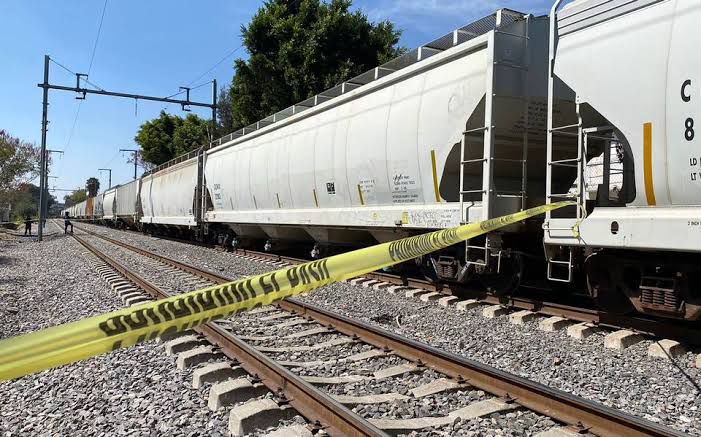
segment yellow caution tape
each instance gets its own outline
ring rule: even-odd
[[[0,341],[0,380],[12,379],[42,370],[77,361],[158,337],[167,337],[175,333],[258,306],[267,305],[279,300],[415,258],[514,223],[573,203],[560,202],[530,209],[517,213],[481,222],[433,232],[377,245],[347,253],[207,288],[69,323]]]

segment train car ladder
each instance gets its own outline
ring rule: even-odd
[[[490,43],[492,59],[487,82],[485,104],[485,119],[482,127],[465,130],[462,136],[460,154],[460,186],[459,197],[462,223],[467,223],[469,219],[466,206],[466,196],[477,194],[481,194],[482,220],[494,218],[494,199],[506,197],[521,197],[521,209],[525,209],[527,200],[527,168],[529,109],[530,98],[528,93],[530,61],[529,50],[529,26],[531,15],[525,15],[521,33],[506,32],[496,29],[492,35]],[[522,158],[518,159],[499,158],[495,156],[495,129],[494,118],[496,101],[501,98],[521,101],[523,108]],[[489,268],[491,258],[497,258],[496,271],[500,271],[501,261],[501,238],[497,235],[487,235],[484,245],[471,245],[469,240],[465,247],[465,261],[468,266],[472,265],[481,269]],[[494,182],[494,162],[504,162],[519,163],[521,170],[521,189],[516,191],[497,191]],[[496,81],[495,68],[504,68],[521,75],[523,96],[498,95],[494,92],[501,89]],[[522,45],[523,63],[519,65],[505,60],[495,59],[496,54],[494,40],[498,38],[508,38],[517,39]],[[466,159],[466,144],[468,135],[478,135],[483,133],[484,141],[483,154],[480,158]],[[482,188],[465,188],[467,166],[482,164]],[[481,252],[483,256],[471,257],[473,251]]]
[[[582,126],[581,106],[577,96],[576,101],[576,111],[577,123],[549,128],[547,133],[548,137],[547,157],[546,194],[547,203],[568,200],[575,201],[577,205],[575,214],[576,224],[582,220],[585,213],[586,191],[584,170],[586,162],[586,133]],[[574,256],[574,248],[569,246],[567,259],[556,259],[549,247],[544,247],[547,260],[547,280],[571,283],[573,278]],[[576,172],[576,179],[575,186],[565,193],[553,193],[553,169],[558,168],[574,168]],[[576,156],[565,157],[560,159],[553,159],[554,136],[577,137],[577,151]],[[545,232],[556,230],[562,231],[570,230],[576,235],[575,227],[560,228],[551,226],[552,218],[548,211],[544,225]],[[566,277],[558,277],[553,272],[554,266],[565,266],[567,273]],[[551,100],[549,106],[553,105],[555,101]],[[548,125],[552,125],[551,117]]]

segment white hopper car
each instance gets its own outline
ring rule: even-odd
[[[551,200],[561,200],[564,193],[579,203],[579,208],[548,215],[544,224],[544,243],[549,264],[548,275],[551,280],[572,281],[579,276],[585,276],[591,294],[606,308],[625,312],[634,309],[641,312],[694,320],[701,318],[701,294],[699,290],[701,235],[701,139],[696,133],[701,97],[701,62],[695,52],[701,43],[701,33],[698,28],[701,17],[701,2],[690,0],[646,0],[626,1],[578,0],[559,10],[559,0],[553,7],[551,60],[553,83],[562,82],[573,91],[578,121],[571,129],[553,120],[550,125],[549,140],[568,134],[578,140],[578,147],[571,150],[558,150],[556,145],[548,147],[548,182],[555,180],[557,171],[569,162],[589,162],[594,154],[590,148],[604,155],[603,178],[592,199],[585,196],[586,164],[572,169],[581,183],[567,194],[549,185],[547,192]],[[553,100],[558,99],[561,88],[554,87]],[[612,157],[620,157],[620,166],[614,166]],[[621,176],[622,186],[612,179]]]
[[[696,102],[701,99],[701,64],[692,53],[701,43],[701,33],[692,28],[701,18],[701,3],[687,0],[578,0],[561,7],[556,1],[550,19],[503,10],[455,31],[390,62],[162,166],[144,176],[133,210],[147,231],[176,233],[235,246],[278,246],[308,244],[314,256],[322,256],[330,247],[366,245],[436,229],[480,220],[563,199],[574,200],[578,204],[418,261],[427,274],[446,280],[478,279],[496,292],[509,292],[522,283],[546,284],[560,293],[579,288],[567,284],[580,283],[607,310],[621,312],[635,311],[688,320],[701,319],[701,295],[695,280],[701,274],[701,151],[695,131]],[[103,206],[105,218],[109,212],[107,192]]]

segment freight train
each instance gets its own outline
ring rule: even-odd
[[[685,320],[701,319],[701,256],[701,136],[695,137],[695,121],[701,96],[701,64],[694,52],[701,43],[701,2],[689,0],[579,0],[563,5],[556,1],[548,18],[502,9],[319,94],[243,128],[68,210],[69,215],[152,232],[184,236],[234,247],[263,247],[270,250],[307,244],[315,258],[339,248],[369,245],[433,230],[486,219],[559,200],[572,200],[577,204],[415,261],[418,268],[437,281],[480,281],[496,294],[509,294],[521,285],[538,284],[561,294],[583,289],[605,310],[620,313],[637,312]]]

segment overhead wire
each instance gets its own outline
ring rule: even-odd
[[[209,68],[203,73],[198,76],[193,80],[188,83],[185,87],[190,87],[191,91],[195,89],[199,88],[207,84],[212,83],[212,81],[208,81],[194,87],[190,86],[194,83],[197,82],[224,62],[225,61],[232,56],[239,50],[243,47],[243,43],[237,47],[229,52],[217,62]],[[171,98],[177,96],[186,92],[186,90],[180,90],[178,92],[164,98]]]
[[[212,83],[214,81],[209,81],[205,82],[193,87],[190,87],[190,91],[192,91]],[[164,97],[167,99],[177,96],[186,92],[186,90],[180,90],[180,91],[171,95]]]
[[[69,73],[73,75],[78,75],[74,71],[64,65],[53,58],[50,58],[50,61],[63,69]],[[104,91],[104,89],[98,85],[92,82],[85,78],[80,79],[86,83],[90,85],[96,89],[100,91]]]
[[[101,91],[103,91],[102,88],[88,80],[90,74],[93,66],[97,48],[102,29],[107,6],[108,0],[104,0],[102,11],[101,13],[96,36],[90,56],[89,67],[87,71],[87,77],[84,78],[83,81]],[[79,100],[76,111],[66,144],[64,148],[65,153],[70,147],[82,106],[83,100]],[[73,74],[77,74],[55,60],[53,62]],[[59,169],[59,175],[62,175],[63,164],[63,160]]]
[[[243,43],[237,47],[229,52],[215,64],[203,73],[186,85],[190,87],[193,83],[198,82],[202,78],[213,70],[220,65],[226,60],[235,54],[239,50],[243,47]]]

